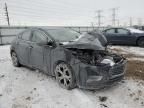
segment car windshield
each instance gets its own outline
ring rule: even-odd
[[[129,30],[133,33],[144,33],[144,31],[138,30],[140,29],[130,28],[126,28]]]
[[[77,32],[72,30],[66,29],[49,29],[48,31],[47,29],[48,34],[52,36],[56,41],[63,42],[69,42],[74,40],[78,38],[79,38],[80,34],[80,33]]]

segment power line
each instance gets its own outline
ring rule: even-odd
[[[44,15],[48,14],[46,15],[49,15],[51,13],[55,13],[55,15],[59,15],[66,14],[66,16],[70,16],[75,15],[80,16],[84,16],[86,15],[75,13],[73,13],[69,14],[71,13],[68,14],[62,11],[56,10],[47,10],[43,9],[39,10],[35,10],[31,8],[23,7],[14,6],[13,8],[11,5],[11,8],[10,13],[14,11],[11,9],[17,9],[16,13],[17,12],[24,13],[30,13],[38,15],[36,14],[41,15],[43,14]]]
[[[31,7],[27,7],[27,5],[22,5],[22,6],[14,4],[11,4],[10,2],[9,7],[11,8],[9,13],[11,14],[11,12],[17,12],[24,13],[29,14],[27,13],[33,14],[40,15],[44,15],[47,16],[45,15],[49,16],[48,15],[52,16],[49,14],[53,13],[51,14],[56,13],[53,15],[57,16],[56,15],[62,16],[62,14],[64,14],[68,17],[69,16],[74,16],[72,15],[79,16],[85,16],[88,14],[84,13],[78,13],[77,11],[69,12],[69,14],[67,10],[66,13],[63,9],[63,12],[61,9],[51,8],[46,8],[42,7],[40,8],[36,8],[36,9]]]
[[[138,20],[138,25],[141,26],[142,24],[142,19],[140,18],[136,19]]]
[[[66,2],[59,1],[61,2],[57,1],[52,1],[48,2],[47,0],[45,1],[41,1],[43,2],[39,1],[33,0],[35,1],[29,0],[20,1],[14,0],[6,0],[9,1],[9,5],[10,3],[13,4],[19,5],[24,4],[22,5],[26,4],[26,6],[30,4],[38,7],[42,7],[43,9],[43,7],[48,8],[50,8],[47,6],[51,4],[53,7],[54,9],[54,7],[58,8],[59,7],[63,8],[63,10],[68,9],[72,9],[76,11],[79,11],[84,9],[92,11],[88,8],[81,8],[75,5],[73,7],[72,4],[69,3],[68,5]],[[11,2],[12,1],[14,2]]]
[[[73,6],[72,7],[71,3],[67,2],[67,3],[59,1],[54,1],[54,2],[49,1],[49,2],[45,0],[46,1],[28,0],[21,1],[13,0],[4,0],[7,1],[9,4],[9,14],[14,21],[14,17],[17,17],[21,18],[17,20],[21,20],[22,16],[24,19],[24,17],[28,20],[32,20],[29,18],[34,17],[31,19],[38,19],[39,17],[39,21],[42,21],[44,17],[45,19],[48,18],[50,19],[52,17],[53,17],[52,19],[56,17],[57,19],[58,20],[63,17],[65,19],[69,20],[73,20],[74,17],[72,16],[76,16],[77,15],[78,17],[87,16],[91,12],[84,12],[84,13],[82,12],[81,14],[80,10],[92,10],[87,8],[82,9],[81,7]],[[55,13],[52,15],[50,14]],[[68,10],[69,8],[70,10],[70,11]],[[70,17],[71,15],[72,17]],[[68,11],[65,11],[66,10]]]
[[[42,20],[50,17],[52,17],[47,15],[48,13],[49,15],[49,9],[48,11],[44,10],[40,10],[36,11],[35,12],[34,8],[29,7],[25,7],[28,5],[21,5],[23,6],[17,5],[14,3],[13,7],[14,6],[12,9],[12,7],[10,4],[11,10],[10,8],[9,14],[12,16],[23,17],[28,18],[29,17],[33,17],[34,19],[32,20],[39,19],[39,21],[44,21]],[[56,11],[52,10],[50,10],[50,12],[55,13],[54,19],[55,17],[59,20],[57,17],[61,17],[61,14],[58,12],[56,12],[57,10]],[[69,18],[70,14],[67,15],[66,13],[66,16],[69,21],[70,19]],[[16,9],[16,11],[14,11],[13,8],[17,8]],[[41,8],[39,9],[44,9],[42,8]],[[41,12],[39,13],[38,11],[39,11]],[[28,20],[30,20],[29,18]]]
[[[13,8],[17,7],[17,8],[31,10],[37,10],[35,11],[43,10],[40,12],[44,11],[51,10],[61,11],[62,12],[66,10],[67,9],[62,8],[64,9],[60,8],[57,7],[59,6],[55,7],[48,7],[44,5],[42,5],[38,4],[40,5],[34,4],[34,8],[33,6],[31,7],[26,6],[29,4],[24,4],[23,2],[23,5],[20,5],[16,3],[11,2],[13,3],[9,3],[9,5]],[[77,11],[73,11],[74,13],[78,13],[78,9]],[[37,7],[37,8],[36,9],[36,7]]]
[[[62,19],[67,20],[74,20],[69,16],[67,16],[63,17],[59,15],[60,16],[56,15],[51,17],[50,16],[46,16],[45,14],[38,15],[40,14],[31,13],[27,12],[28,13],[24,12],[10,12],[11,17],[12,16],[19,17],[23,18],[21,17],[25,18],[30,19],[28,18],[33,18],[33,20],[36,19],[43,20],[44,19],[48,20],[49,19],[54,19],[58,20]],[[75,20],[76,20],[76,19],[75,18]]]

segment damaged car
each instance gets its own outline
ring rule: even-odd
[[[50,29],[42,28],[30,28],[17,35],[16,39],[12,43],[10,52],[12,60],[13,65],[17,67],[22,66],[26,66],[32,68],[37,69],[51,76],[54,76],[61,87],[69,90],[77,87],[87,89],[97,89],[112,85],[113,84],[122,80],[124,76],[126,64],[126,59],[119,55],[110,52],[107,47],[107,41],[102,34],[90,32],[91,33],[80,34],[74,31],[69,29],[59,28]]]

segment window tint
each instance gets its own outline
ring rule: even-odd
[[[115,33],[115,29],[110,29],[105,32],[108,34],[114,34]]]
[[[35,30],[32,37],[32,41],[37,43],[43,41],[47,40],[46,39],[46,36],[44,32],[36,31]]]
[[[128,31],[124,29],[117,29],[117,33],[120,34],[128,34]]]
[[[32,31],[24,31],[26,32],[22,33],[21,38],[24,40],[28,40],[29,41],[30,40],[31,32]]]

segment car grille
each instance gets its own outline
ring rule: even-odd
[[[114,76],[112,75],[118,75],[124,72],[124,66],[115,66],[117,67],[113,67],[110,71],[110,75]]]

